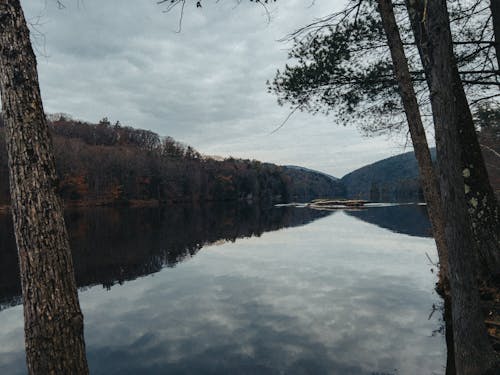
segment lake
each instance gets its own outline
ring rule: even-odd
[[[81,305],[85,318],[85,334],[91,374],[383,374],[445,374],[446,344],[442,333],[441,300],[433,289],[437,279],[430,261],[438,258],[424,207],[417,205],[386,206],[355,211],[318,211],[302,208],[215,204],[203,206],[180,205],[166,208],[96,208],[67,210],[66,219],[71,241]],[[25,374],[22,310],[16,253],[9,215],[0,215],[0,374]]]

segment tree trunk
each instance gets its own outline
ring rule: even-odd
[[[471,221],[472,229],[475,241],[475,257],[478,265],[477,276],[486,281],[497,279],[500,275],[500,209],[493,189],[491,185],[474,124],[472,115],[456,65],[452,68],[453,88],[458,116],[457,123],[460,146],[462,150],[462,174],[464,182],[465,197]]]
[[[500,69],[500,0],[490,0],[490,11],[491,9],[493,27],[494,37],[495,49],[497,61],[497,69]]]
[[[25,321],[25,341],[28,370],[30,374],[88,374],[83,333],[83,316],[80,309],[67,233],[65,227],[62,204],[56,193],[57,180],[50,136],[43,109],[39,87],[35,56],[31,46],[29,32],[19,0],[0,0],[0,90],[6,126],[12,212],[20,265]]]
[[[456,66],[453,54],[446,0],[407,0],[408,9],[418,45],[423,42],[418,33],[428,35],[424,45],[420,45],[422,52],[422,62],[428,74],[427,78],[430,90],[435,130],[437,152],[440,175],[440,188],[446,222],[445,227],[445,234],[449,257],[449,278],[451,290],[455,359],[457,374],[484,374],[493,369],[495,358],[492,348],[488,340],[481,310],[478,290],[474,270],[474,241],[465,196],[462,163],[462,147],[459,134],[461,117],[459,113],[462,109],[456,99],[455,71]],[[426,11],[418,15],[417,10],[423,10],[426,5]]]
[[[454,345],[452,320],[451,302],[451,298],[444,298],[444,305],[443,318],[445,326],[445,338],[447,349],[447,353],[446,370],[445,375],[456,375]]]
[[[473,120],[456,64],[450,69],[453,80],[448,83],[453,89],[457,112],[458,141],[461,148],[463,185],[475,241],[474,245],[477,250],[474,254],[474,259],[479,267],[477,273],[482,279],[487,280],[497,277],[500,271],[500,216],[498,203],[493,190],[491,186],[474,125]],[[428,33],[425,27],[426,23],[421,22],[428,13],[424,12],[424,0],[406,0],[413,31],[432,98],[433,89],[431,86],[433,57]]]
[[[400,34],[395,17],[391,0],[379,0],[379,10],[390,50],[396,77],[408,124],[421,178],[424,197],[427,204],[427,209],[437,247],[440,266],[440,287],[442,291],[447,291],[448,265],[448,260],[444,230],[444,218],[441,205],[441,201],[437,179],[433,165],[424,127],[422,121],[416,96],[411,78],[408,64]]]

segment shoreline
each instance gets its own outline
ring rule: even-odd
[[[199,205],[199,204],[222,203],[240,203],[244,202],[249,203],[256,203],[259,201],[243,199],[231,200],[178,200],[160,201],[156,199],[148,200],[138,200],[134,199],[132,200],[120,201],[98,200],[65,201],[63,201],[63,209],[84,208],[153,208],[166,207],[179,204],[194,204]],[[0,215],[9,212],[11,205],[0,205]],[[274,205],[274,201],[270,203]]]
[[[250,201],[245,199],[231,200],[199,200],[195,201],[189,200],[177,200],[161,201],[156,199],[146,200],[141,200],[134,199],[130,200],[119,201],[101,200],[63,201],[64,209],[101,207],[118,208],[154,208],[165,207],[178,204],[194,204],[217,203],[239,203],[243,202],[252,203],[258,203],[254,200]],[[409,202],[379,203],[370,203],[369,201],[357,200],[317,200],[304,203],[290,202],[286,203],[270,202],[273,206],[280,207],[305,207],[320,210],[327,210],[350,209],[357,210],[384,205],[417,204],[423,204],[420,202]],[[0,214],[8,213],[10,209],[10,205],[0,205]]]

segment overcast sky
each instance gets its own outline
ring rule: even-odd
[[[340,8],[345,1],[316,0],[311,7],[312,0],[284,0],[269,6],[271,19],[269,23],[263,8],[252,3],[236,5],[236,0],[205,0],[203,9],[197,9],[191,4],[186,6],[181,33],[176,33],[180,12],[163,13],[164,8],[152,0],[64,0],[65,9],[58,9],[55,0],[22,0],[27,19],[33,24],[32,37],[36,45],[41,87],[46,113],[65,112],[78,119],[95,122],[104,117],[135,127],[149,129],[191,145],[204,154],[248,158],[280,164],[293,164],[320,170],[339,177],[363,165],[406,151],[403,138],[363,138],[354,126],[345,127],[337,124],[334,117],[295,114],[278,132],[270,134],[287,116],[289,109],[277,106],[275,95],[267,93],[265,80],[274,78],[275,71],[286,63],[288,45],[277,40],[318,17]]]

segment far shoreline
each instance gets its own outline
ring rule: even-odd
[[[166,207],[179,204],[193,204],[197,205],[201,204],[222,203],[240,203],[244,202],[252,204],[258,202],[255,200],[242,199],[232,200],[177,200],[161,201],[156,199],[146,200],[140,200],[132,199],[130,200],[113,201],[111,200],[90,200],[68,201],[63,201],[64,209],[87,208],[155,208]],[[4,205],[0,205],[0,215],[10,211],[11,205]],[[273,204],[277,202],[272,202]]]

